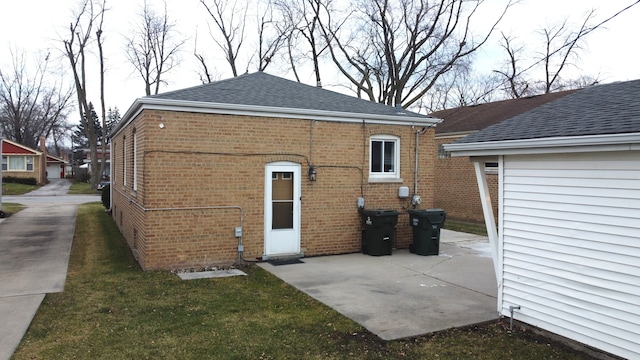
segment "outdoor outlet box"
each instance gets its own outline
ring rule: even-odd
[[[398,194],[399,198],[408,198],[409,196],[409,187],[399,187]]]
[[[242,227],[235,227],[235,237],[242,237]]]
[[[364,198],[362,197],[358,197],[357,202],[357,207],[360,208],[364,208],[365,202]]]

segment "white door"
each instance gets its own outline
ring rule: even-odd
[[[300,253],[300,206],[301,168],[300,164],[284,162],[266,164],[265,175],[265,256],[288,255]]]

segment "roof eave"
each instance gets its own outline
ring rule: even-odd
[[[111,136],[115,135],[145,109],[219,114],[289,118],[304,119],[326,121],[362,123],[396,125],[430,127],[435,126],[443,120],[429,116],[420,117],[408,116],[400,114],[396,115],[370,114],[304,109],[234,104],[203,102],[150,98],[140,98],[135,100],[123,117],[123,121],[112,131]]]
[[[640,133],[625,133],[623,134],[614,134],[579,136],[513,140],[494,141],[469,143],[453,143],[444,145],[445,150],[451,152],[451,156],[479,156],[502,155],[533,154],[560,153],[602,151],[613,151],[640,150]]]

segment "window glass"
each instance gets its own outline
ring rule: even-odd
[[[7,169],[7,158],[6,156],[2,156],[2,170],[6,171]]]
[[[26,156],[26,170],[29,171],[33,171],[33,158],[32,156],[28,156],[27,158]]]
[[[371,150],[371,172],[377,173],[382,172],[382,155],[383,141],[372,141]]]
[[[440,144],[438,147],[438,158],[441,159],[446,159],[451,157],[451,156],[450,152],[445,150],[443,144]]]
[[[10,157],[9,158],[9,170],[12,170],[23,171],[26,169],[25,162],[25,157],[19,156],[12,156]]]

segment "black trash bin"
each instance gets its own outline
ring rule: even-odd
[[[410,246],[410,252],[420,255],[439,255],[440,230],[444,224],[446,217],[446,212],[441,209],[427,209],[425,210],[409,210],[410,218],[410,224],[413,230],[413,242]]]
[[[374,256],[391,255],[395,240],[395,228],[399,214],[396,210],[376,209],[372,210],[360,209],[363,224],[362,239],[362,250],[363,254],[368,254]]]

